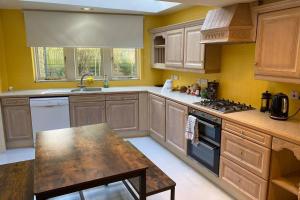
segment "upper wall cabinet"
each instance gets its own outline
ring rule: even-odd
[[[204,69],[205,46],[205,45],[200,43],[201,39],[201,26],[195,26],[193,27],[189,27],[185,29],[185,39],[184,58],[184,66],[185,68],[198,69]]]
[[[202,35],[201,32],[201,25],[204,21],[194,21],[182,24],[178,24],[170,26],[159,28],[152,30],[153,36],[153,50],[152,52],[153,68],[160,69],[169,70],[184,71],[200,73],[215,73],[220,71],[220,66],[221,46],[217,44],[209,45],[205,45],[200,43]]]
[[[166,32],[166,56],[165,63],[166,67],[183,67],[183,58],[184,38],[184,29],[178,29],[174,30]]]
[[[255,69],[255,77],[259,79],[283,82],[300,83],[300,50],[299,52],[300,44],[300,7],[294,8],[264,13],[258,15],[257,34]]]

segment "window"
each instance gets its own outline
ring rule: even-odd
[[[133,78],[137,77],[137,72],[138,74],[137,67],[137,63],[138,65],[137,58],[137,54],[136,49],[113,49],[112,52],[113,50],[112,56],[113,54],[112,73],[112,77],[115,78]]]
[[[58,80],[65,79],[65,59],[64,52],[63,48],[58,48],[38,47],[40,48],[36,48],[35,54],[37,55],[36,58],[37,65],[39,66],[37,72],[38,72],[38,76],[40,79],[47,80]]]
[[[63,80],[72,81],[80,79],[82,75],[87,72],[93,73],[96,80],[103,80],[104,75],[108,75],[109,79],[113,80],[126,79],[139,79],[139,51],[136,49],[116,48],[112,49],[104,48],[66,48],[44,47],[34,48],[34,53],[36,73],[36,81],[59,81]]]
[[[102,50],[99,48],[77,48],[73,51],[75,51],[76,67],[75,69],[76,77],[77,79],[81,77],[84,73],[89,72],[93,73],[95,77],[99,78],[103,78],[104,72],[103,73],[102,58]]]

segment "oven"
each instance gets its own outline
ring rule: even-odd
[[[217,117],[201,111],[190,108],[189,111],[189,115],[192,115],[196,117],[198,122],[199,138],[200,141],[198,145],[192,144],[191,140],[187,140],[187,152],[188,156],[192,158],[204,166],[215,174],[219,175],[220,152],[221,134],[221,126],[222,122],[221,118]]]

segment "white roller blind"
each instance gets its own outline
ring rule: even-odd
[[[24,11],[26,28],[27,42],[27,47],[86,47],[121,48],[143,48],[143,16],[107,14],[77,13],[58,12],[36,11]]]

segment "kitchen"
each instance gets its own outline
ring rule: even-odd
[[[2,118],[0,140],[1,152],[0,157],[10,163],[25,160],[21,157],[30,150],[34,152],[34,133],[43,129],[49,125],[53,129],[65,128],[66,124],[75,127],[106,122],[118,135],[126,138],[176,183],[175,192],[175,199],[197,199],[197,195],[204,194],[212,199],[299,199],[299,175],[300,115],[296,113],[300,109],[299,93],[299,63],[298,59],[299,13],[300,1],[259,1],[252,4],[236,4],[250,1],[210,1],[187,1],[177,5],[160,13],[155,6],[149,6],[142,11],[115,2],[114,9],[108,9],[104,6],[70,5],[66,3],[51,5],[37,1],[16,1],[14,5],[0,0],[0,52],[1,102]],[[197,146],[185,137],[187,122],[191,115],[196,117],[199,124],[200,142]],[[216,94],[218,99],[231,100],[211,105],[204,105],[200,96],[209,97],[208,85],[219,85]],[[79,82],[83,74],[80,55],[93,54],[93,65],[86,71],[93,71],[93,76],[84,76],[84,82]],[[82,191],[85,199],[100,199],[107,191],[101,187],[95,198],[92,191]],[[45,64],[54,52],[57,57],[54,64],[65,72],[46,70],[45,66],[51,68],[51,63]],[[89,24],[70,31],[82,19],[87,16],[95,30],[91,31]],[[223,105],[236,102],[230,109],[243,110],[238,112],[222,113]],[[170,191],[148,197],[155,199],[169,199]],[[121,65],[124,58],[133,63],[129,71]],[[175,92],[169,92],[170,86],[161,88],[165,81],[170,79]],[[201,185],[200,189],[191,189],[194,179],[201,179],[196,185]],[[108,28],[111,35],[97,26],[100,21]],[[48,114],[58,107],[65,109],[60,113]],[[118,194],[120,188],[112,184],[108,186],[116,189],[111,194]],[[160,160],[169,160],[170,164],[178,167],[173,169]],[[121,187],[125,199],[130,199],[130,194]],[[180,166],[185,165],[183,173],[189,177],[180,176]],[[186,94],[187,87],[196,95]],[[60,34],[53,33],[52,29],[61,30]],[[218,7],[225,7],[217,12],[213,11]],[[100,39],[95,36],[100,34],[106,35]],[[78,199],[79,192],[74,194],[74,199]],[[223,23],[216,21],[218,17],[223,19]],[[214,110],[221,104],[221,111]],[[175,164],[180,161],[184,162],[179,166]],[[259,111],[264,110],[272,109],[264,113]],[[271,119],[269,115],[281,120]],[[225,29],[225,35],[219,32]],[[113,195],[105,199],[114,199]],[[266,90],[274,96],[267,95]],[[63,121],[62,127],[57,125]],[[115,30],[125,30],[119,33]]]

